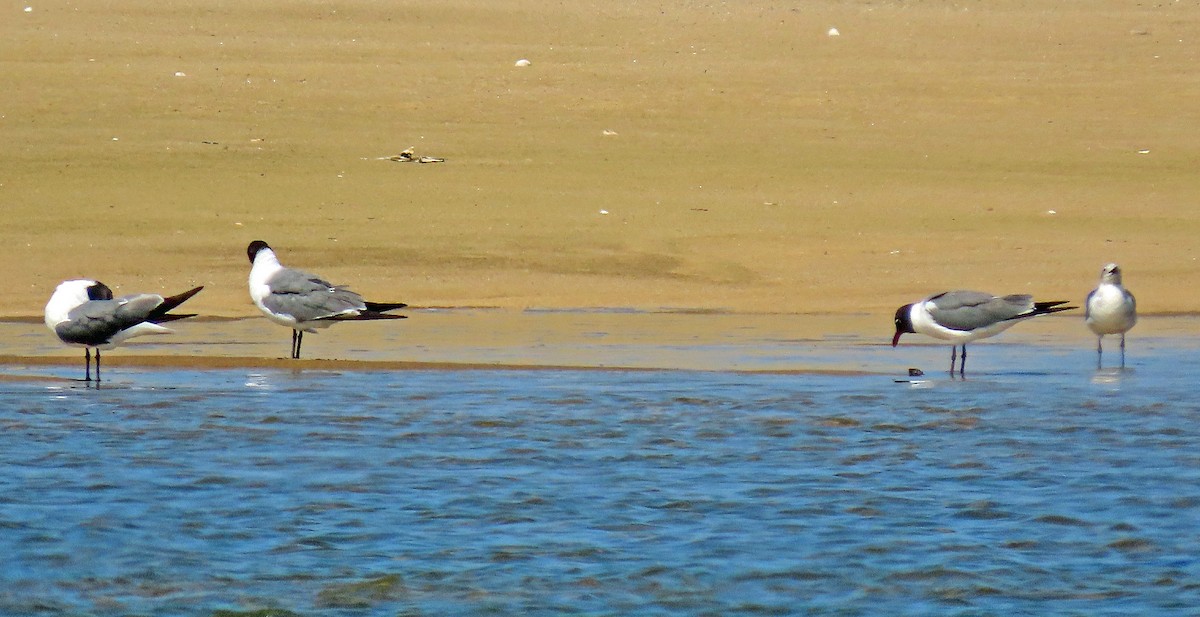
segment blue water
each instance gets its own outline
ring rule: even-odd
[[[309,615],[1188,615],[1200,608],[1200,403],[1195,395],[1196,353],[1160,353],[1125,371],[1093,371],[1088,353],[1050,354],[1014,346],[1004,352],[1012,364],[958,381],[939,373],[918,384],[899,383],[890,375],[829,376],[660,371],[316,371],[111,369],[104,389],[38,379],[0,384],[0,615],[207,615],[269,608]],[[33,375],[74,376],[73,368],[34,368]]]

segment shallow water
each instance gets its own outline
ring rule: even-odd
[[[276,607],[304,615],[850,615],[1189,614],[1200,604],[1200,404],[1194,394],[1195,352],[1145,343],[1131,370],[1095,372],[1093,353],[1030,345],[977,345],[981,370],[963,382],[938,374],[912,384],[888,375],[780,375],[709,371],[461,371],[111,370],[101,390],[37,376],[75,376],[66,366],[26,369],[33,379],[0,384],[0,613],[8,615],[198,615]],[[929,367],[944,362],[944,348],[906,351]]]

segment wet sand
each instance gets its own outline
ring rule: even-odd
[[[905,376],[910,366],[941,375],[948,360],[948,346],[927,337],[907,335],[892,349],[890,322],[881,323],[872,315],[778,315],[585,311],[513,311],[496,309],[416,311],[404,322],[366,322],[342,324],[304,338],[303,360],[289,360],[290,332],[261,318],[188,320],[174,324],[174,335],[137,338],[115,350],[102,352],[106,379],[122,378],[121,371],[140,368],[189,369],[261,368],[303,371],[414,370],[665,370],[832,375],[873,375]],[[971,345],[970,368],[979,374],[1021,368],[1038,348],[1072,356],[1063,366],[1094,367],[1095,339],[1083,325],[1081,316],[1067,313],[1025,322],[997,337]],[[83,351],[63,346],[39,323],[0,321],[0,374],[18,376],[38,372],[33,367],[62,366],[61,377],[83,377]],[[1129,337],[1129,366],[1135,367],[1152,358],[1180,352],[1194,353],[1197,319],[1188,317],[1145,317]],[[1116,338],[1106,339],[1106,366],[1115,366],[1119,358]]]
[[[1200,111],[1194,104],[1200,15],[1189,7],[1104,1],[1076,7],[1010,0],[979,5],[944,2],[689,3],[368,2],[304,5],[269,0],[216,6],[139,0],[120,3],[14,5],[0,24],[4,53],[0,197],[4,211],[1,316],[36,316],[59,279],[97,277],[119,292],[207,289],[187,305],[206,316],[243,317],[255,314],[245,290],[245,246],[254,238],[271,242],[285,264],[317,272],[377,300],[402,300],[416,306],[527,308],[633,307],[771,314],[810,337],[803,314],[843,316],[826,331],[879,335],[897,305],[951,287],[1082,300],[1106,261],[1121,262],[1144,315],[1200,311],[1197,259]],[[428,165],[378,160],[408,147],[447,161]]]
[[[103,352],[105,372],[133,367],[215,369],[237,367],[308,370],[582,369],[659,370],[779,370],[861,373],[866,367],[852,362],[852,348],[886,341],[883,336],[866,339],[849,330],[839,331],[848,317],[809,315],[791,326],[783,316],[710,313],[671,313],[595,311],[515,311],[501,309],[419,310],[402,322],[364,322],[340,324],[305,337],[302,360],[287,359],[291,332],[260,317],[241,319],[195,319],[173,324],[173,335],[136,338],[118,349]],[[39,322],[0,322],[0,340],[7,341],[0,366],[77,366],[82,374],[82,350],[63,346]],[[857,316],[859,327],[869,327],[869,317]],[[797,333],[806,330],[816,333],[808,338]]]

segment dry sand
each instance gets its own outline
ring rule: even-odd
[[[983,2],[705,2],[381,1],[309,2],[28,1],[0,16],[0,208],[4,208],[1,316],[38,316],[55,283],[65,278],[96,277],[121,292],[207,288],[188,305],[207,316],[253,315],[245,287],[247,243],[264,238],[286,263],[349,284],[370,298],[428,306],[693,308],[751,313],[877,314],[886,332],[894,307],[931,292],[960,287],[1081,300],[1107,260],[1120,262],[1145,314],[1200,311],[1200,172],[1200,12],[1189,3],[995,1]],[[410,146],[447,162],[427,165],[377,160]]]

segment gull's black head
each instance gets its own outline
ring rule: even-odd
[[[902,334],[907,333],[915,333],[911,319],[911,312],[912,304],[908,304],[898,308],[894,316],[895,332],[892,342],[893,347],[897,346],[899,340]]]
[[[270,249],[269,245],[263,241],[259,240],[255,240],[249,244],[247,251],[248,257],[250,262],[253,263],[258,252],[264,249]]]
[[[112,300],[114,296],[110,288],[97,280],[94,284],[87,287],[88,298],[90,301],[105,300]]]

